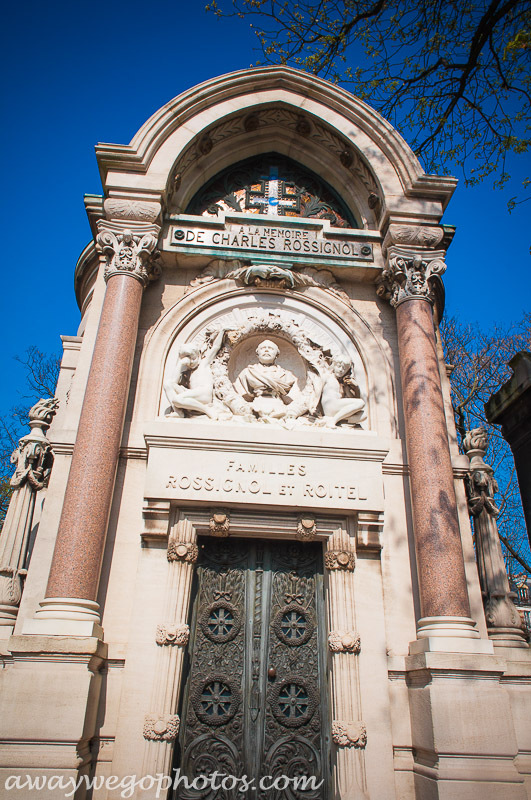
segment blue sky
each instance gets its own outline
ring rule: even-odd
[[[220,20],[204,12],[205,2],[109,2],[105,5],[58,2],[46,4],[30,2],[9,5],[3,16],[4,27],[2,49],[4,84],[2,139],[3,165],[2,222],[3,290],[0,309],[3,345],[0,361],[5,386],[0,398],[0,412],[20,401],[23,374],[13,357],[35,344],[43,351],[60,350],[59,334],[75,335],[80,318],[73,291],[73,272],[79,254],[91,236],[82,201],[85,193],[102,193],[93,147],[98,142],[128,143],[145,120],[163,104],[190,87],[214,76],[249,66],[259,58],[249,23],[241,20]],[[510,323],[531,308],[528,278],[531,236],[528,221],[531,203],[521,205],[509,216],[506,207],[507,197],[518,192],[521,179],[530,171],[523,157],[514,162],[512,187],[508,192],[494,191],[488,182],[474,189],[458,188],[443,220],[458,227],[449,255],[446,277],[447,310],[468,321],[488,326],[495,322]]]

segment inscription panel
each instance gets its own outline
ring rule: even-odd
[[[146,491],[146,496],[183,501],[203,501],[213,504],[226,502],[259,505],[295,506],[355,510],[383,510],[383,486],[381,464],[372,461],[263,454],[255,454],[196,449],[192,450],[151,447],[149,452]]]
[[[373,241],[363,232],[352,229],[331,228],[327,221],[312,224],[307,221],[280,225],[270,218],[258,216],[251,224],[243,223],[241,219],[230,217],[208,221],[202,218],[183,215],[169,225],[164,240],[164,249],[188,254],[205,253],[232,258],[261,257],[289,256],[294,263],[310,263],[315,260],[343,265],[356,265],[373,266],[374,258]]]

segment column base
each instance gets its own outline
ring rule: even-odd
[[[526,639],[524,631],[514,628],[499,628],[501,627],[491,628],[487,627],[487,632],[490,639],[495,647],[505,647],[521,649],[529,649],[529,645]]]
[[[16,606],[0,603],[0,626],[14,626],[18,613],[19,609],[18,605]]]
[[[409,644],[409,653],[414,654],[424,652],[445,652],[493,654],[493,644],[486,639],[481,639],[474,620],[470,618],[453,616],[435,616],[433,617],[424,617],[418,621],[417,634],[417,640]]]
[[[103,630],[100,623],[99,606],[96,602],[79,598],[45,598],[41,603],[33,619],[26,620],[23,625],[22,634],[37,635],[87,636],[103,638]]]

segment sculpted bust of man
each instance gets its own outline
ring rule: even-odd
[[[256,353],[259,363],[251,364],[241,371],[234,384],[236,391],[246,400],[251,402],[258,398],[274,398],[287,405],[294,399],[288,395],[296,383],[296,377],[288,370],[275,363],[279,353],[279,349],[275,343],[269,340],[263,340],[256,349]],[[273,405],[268,413],[275,411]]]

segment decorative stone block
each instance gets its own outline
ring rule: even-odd
[[[230,518],[228,512],[225,510],[219,509],[214,511],[209,521],[209,531],[212,536],[221,537],[228,537],[230,530]]]
[[[302,515],[298,517],[296,538],[302,541],[311,541],[315,539],[317,530],[315,520],[314,518]]]
[[[338,631],[330,631],[328,638],[329,649],[333,652],[338,652],[352,653],[356,654],[360,652],[361,647],[360,636],[354,631]]]
[[[198,546],[194,543],[171,540],[171,538],[168,544],[167,555],[168,561],[181,561],[191,563],[196,563],[198,556]]]
[[[157,625],[156,636],[156,643],[159,645],[172,645],[185,646],[188,644],[189,636],[189,627],[187,624],[167,623],[162,623]]]
[[[333,721],[332,726],[332,739],[335,744],[340,747],[353,747],[361,749],[366,747],[367,737],[366,729],[363,723],[359,721],[346,722],[342,721]]]
[[[338,570],[340,569],[350,571],[354,571],[355,561],[354,553],[342,550],[337,551],[332,550],[325,553],[324,558],[326,568],[330,570]]]
[[[179,732],[180,720],[178,715],[158,715],[152,714],[146,714],[144,721],[143,733],[144,739],[155,741],[174,741]]]

